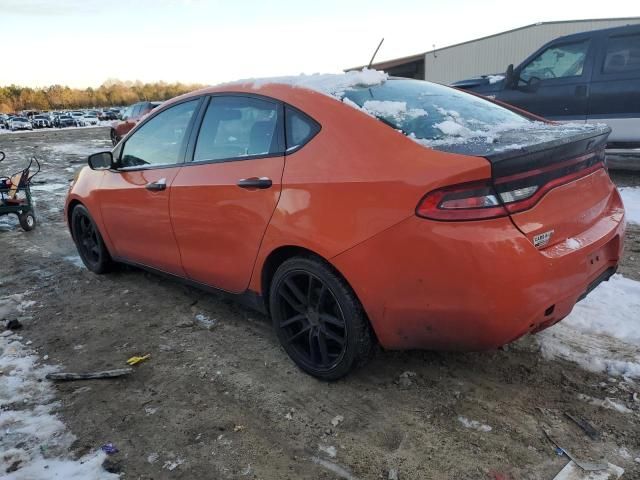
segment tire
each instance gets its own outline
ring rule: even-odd
[[[32,231],[36,226],[36,218],[33,212],[30,210],[18,215],[19,222],[21,227],[24,231]]]
[[[370,359],[374,346],[374,337],[364,310],[352,289],[326,262],[314,257],[294,257],[282,263],[273,276],[269,296],[270,310],[276,335],[284,349],[297,366],[311,375],[324,380],[336,380],[344,376],[354,368],[364,365]]]
[[[101,274],[106,273],[112,269],[113,265],[113,261],[108,251],[101,235],[88,210],[83,205],[77,205],[73,210],[71,216],[71,228],[73,239],[80,257],[87,268],[91,271],[97,274]]]

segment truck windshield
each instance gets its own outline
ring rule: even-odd
[[[519,128],[531,123],[528,119],[507,109],[472,95],[444,86],[427,82],[407,79],[390,79],[382,84],[371,87],[360,87],[346,91],[342,100],[347,103],[351,102],[367,112],[393,127],[414,138],[435,142],[449,140],[453,137],[469,138],[487,133],[495,129],[504,127]]]

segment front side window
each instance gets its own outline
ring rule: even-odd
[[[609,38],[606,55],[603,67],[603,73],[623,73],[640,70],[640,35],[628,35]]]
[[[134,167],[168,165],[182,162],[181,154],[191,119],[198,105],[199,100],[192,100],[166,109],[151,119],[134,132],[124,145],[120,162],[120,168],[130,168]]]
[[[197,141],[194,156],[194,161],[204,161],[237,159],[259,155],[277,154],[281,152],[279,128],[279,109],[276,103],[256,98],[236,96],[227,97],[213,97],[204,116]]]
[[[527,82],[533,77],[543,80],[548,79],[582,76],[585,61],[589,44],[588,40],[585,41],[549,47],[530,62],[520,73],[520,79]]]

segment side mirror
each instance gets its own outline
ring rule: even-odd
[[[514,72],[514,68],[513,64],[509,64],[507,68],[505,73],[505,77],[504,88],[508,89],[509,88],[513,88],[513,85],[517,83],[517,79],[515,77]]]
[[[106,152],[102,152],[90,155],[88,158],[88,164],[91,169],[96,170],[102,170],[109,169],[113,168],[113,157],[112,152],[108,151]]]

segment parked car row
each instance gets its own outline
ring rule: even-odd
[[[119,119],[121,121],[113,123],[110,135],[114,146],[143,118],[163,102],[142,101],[134,104],[124,109]]]
[[[58,111],[40,112],[31,110],[12,115],[0,114],[0,128],[14,131],[19,130],[29,130],[45,128],[58,128],[88,126],[98,125],[101,121],[118,120],[121,116],[121,108],[110,108],[102,110],[86,110]]]

